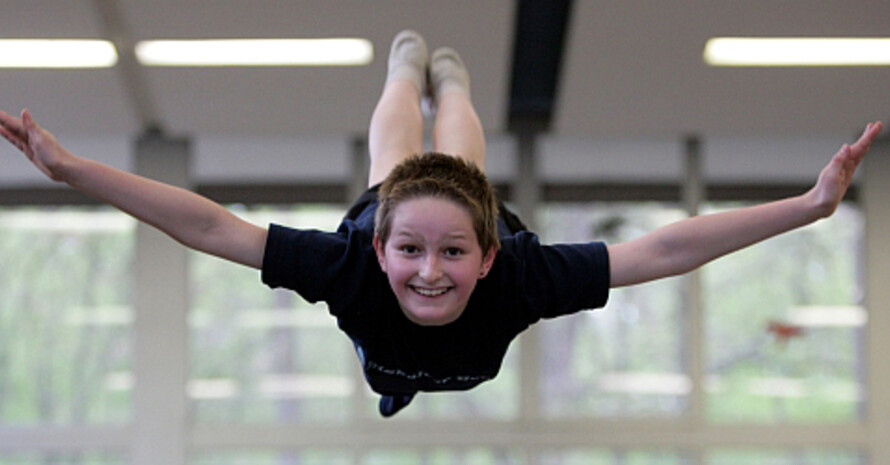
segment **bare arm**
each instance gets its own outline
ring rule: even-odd
[[[99,199],[157,228],[188,247],[255,268],[261,268],[266,236],[266,230],[242,220],[221,206],[192,192],[142,177],[73,155],[62,147],[51,133],[40,127],[26,110],[19,119],[0,111],[0,134],[19,149],[45,174],[54,181],[63,182],[84,193]]]
[[[755,206],[721,213],[690,218],[659,229],[632,241],[609,246],[611,286],[618,287],[646,282],[691,271],[714,259],[774,236],[811,223],[833,214],[846,193],[856,169],[873,141],[882,128],[882,123],[869,123],[861,136],[853,146],[844,145],[822,171],[815,186],[803,195]]]

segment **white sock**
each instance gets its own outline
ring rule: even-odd
[[[387,84],[394,79],[406,79],[412,81],[422,93],[426,93],[426,79],[428,60],[427,46],[422,36],[414,31],[406,30],[399,33],[393,40],[388,61]]]
[[[470,88],[469,75],[462,60],[457,52],[450,48],[445,47],[435,50],[430,61],[430,79],[434,97],[438,100],[443,93],[454,92],[461,92],[469,96],[470,92]]]

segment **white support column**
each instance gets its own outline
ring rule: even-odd
[[[700,270],[694,270],[685,277],[685,294],[684,301],[686,318],[683,318],[686,344],[685,351],[688,372],[691,382],[692,389],[689,400],[689,407],[687,413],[689,422],[695,431],[701,431],[706,423],[704,416],[704,393],[705,365],[704,360],[705,346],[701,275]],[[682,200],[686,213],[691,217],[699,214],[701,204],[705,199],[705,183],[703,177],[703,162],[701,152],[701,140],[696,136],[688,136],[685,141],[685,178],[681,191]],[[694,464],[703,464],[703,455],[701,449],[692,450]]]
[[[351,176],[349,180],[346,203],[347,208],[353,204],[368,188],[370,161],[368,147],[367,136],[356,136],[351,145],[352,152],[351,156],[352,164]],[[352,379],[355,387],[351,397],[352,419],[350,423],[350,431],[359,434],[373,428],[372,423],[367,411],[366,383],[362,368],[356,356],[352,356]],[[351,464],[359,465],[361,459],[369,450],[366,444],[355,444],[351,451]]]
[[[518,207],[520,218],[531,231],[537,231],[537,224],[535,216],[535,211],[540,202],[541,193],[539,176],[536,168],[537,134],[534,130],[521,131],[518,137],[518,153],[516,158],[518,165],[518,178],[513,181],[513,198]],[[540,362],[541,357],[540,334],[534,325],[519,338],[520,356],[520,391],[519,395],[520,409],[519,413],[522,420],[531,423],[540,417],[540,379],[541,375]]]
[[[135,378],[134,393],[134,419],[131,463],[135,465],[181,465],[185,463],[186,414],[187,402],[186,395],[188,344],[187,310],[188,306],[187,249],[152,227],[140,224],[136,232],[135,271],[135,322],[134,367]],[[136,142],[135,172],[146,177],[181,187],[188,187],[188,164],[190,148],[187,140],[172,140],[157,132],[148,132]]]
[[[866,222],[865,233],[866,278],[865,299],[868,316],[867,339],[867,357],[868,375],[867,379],[868,413],[866,420],[871,437],[870,463],[879,464],[890,463],[890,365],[886,362],[890,351],[890,285],[890,244],[886,235],[890,228],[890,154],[890,140],[885,138],[874,143],[864,163],[863,202]]]

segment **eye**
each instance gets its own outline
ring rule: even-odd
[[[444,254],[447,256],[451,257],[455,257],[459,256],[463,254],[463,250],[459,248],[455,247],[450,247],[445,249]]]
[[[414,245],[408,244],[403,245],[399,246],[398,250],[406,254],[414,254],[418,252],[419,252],[419,248]]]

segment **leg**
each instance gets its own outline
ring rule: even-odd
[[[414,398],[415,394],[394,394],[392,395],[382,395],[378,404],[378,410],[383,417],[391,417],[408,405]]]
[[[423,119],[420,106],[421,95],[426,86],[427,48],[422,37],[413,31],[404,31],[397,35],[393,42],[388,63],[388,75],[382,94],[372,116],[369,131],[369,149],[371,159],[369,181],[369,186],[382,182],[394,166],[409,156],[423,152]]]
[[[463,63],[458,54],[451,48],[441,48],[434,51],[430,65],[430,76],[437,108],[437,115],[433,131],[434,151],[452,154],[471,160],[484,171],[486,155],[484,133],[480,120],[472,104],[469,88],[469,76]]]
[[[421,153],[423,149],[423,122],[420,106],[420,92],[410,81],[398,79],[387,84],[372,116],[369,132],[369,149],[371,160],[369,178],[369,187],[382,182],[393,168],[406,158],[412,155]]]

